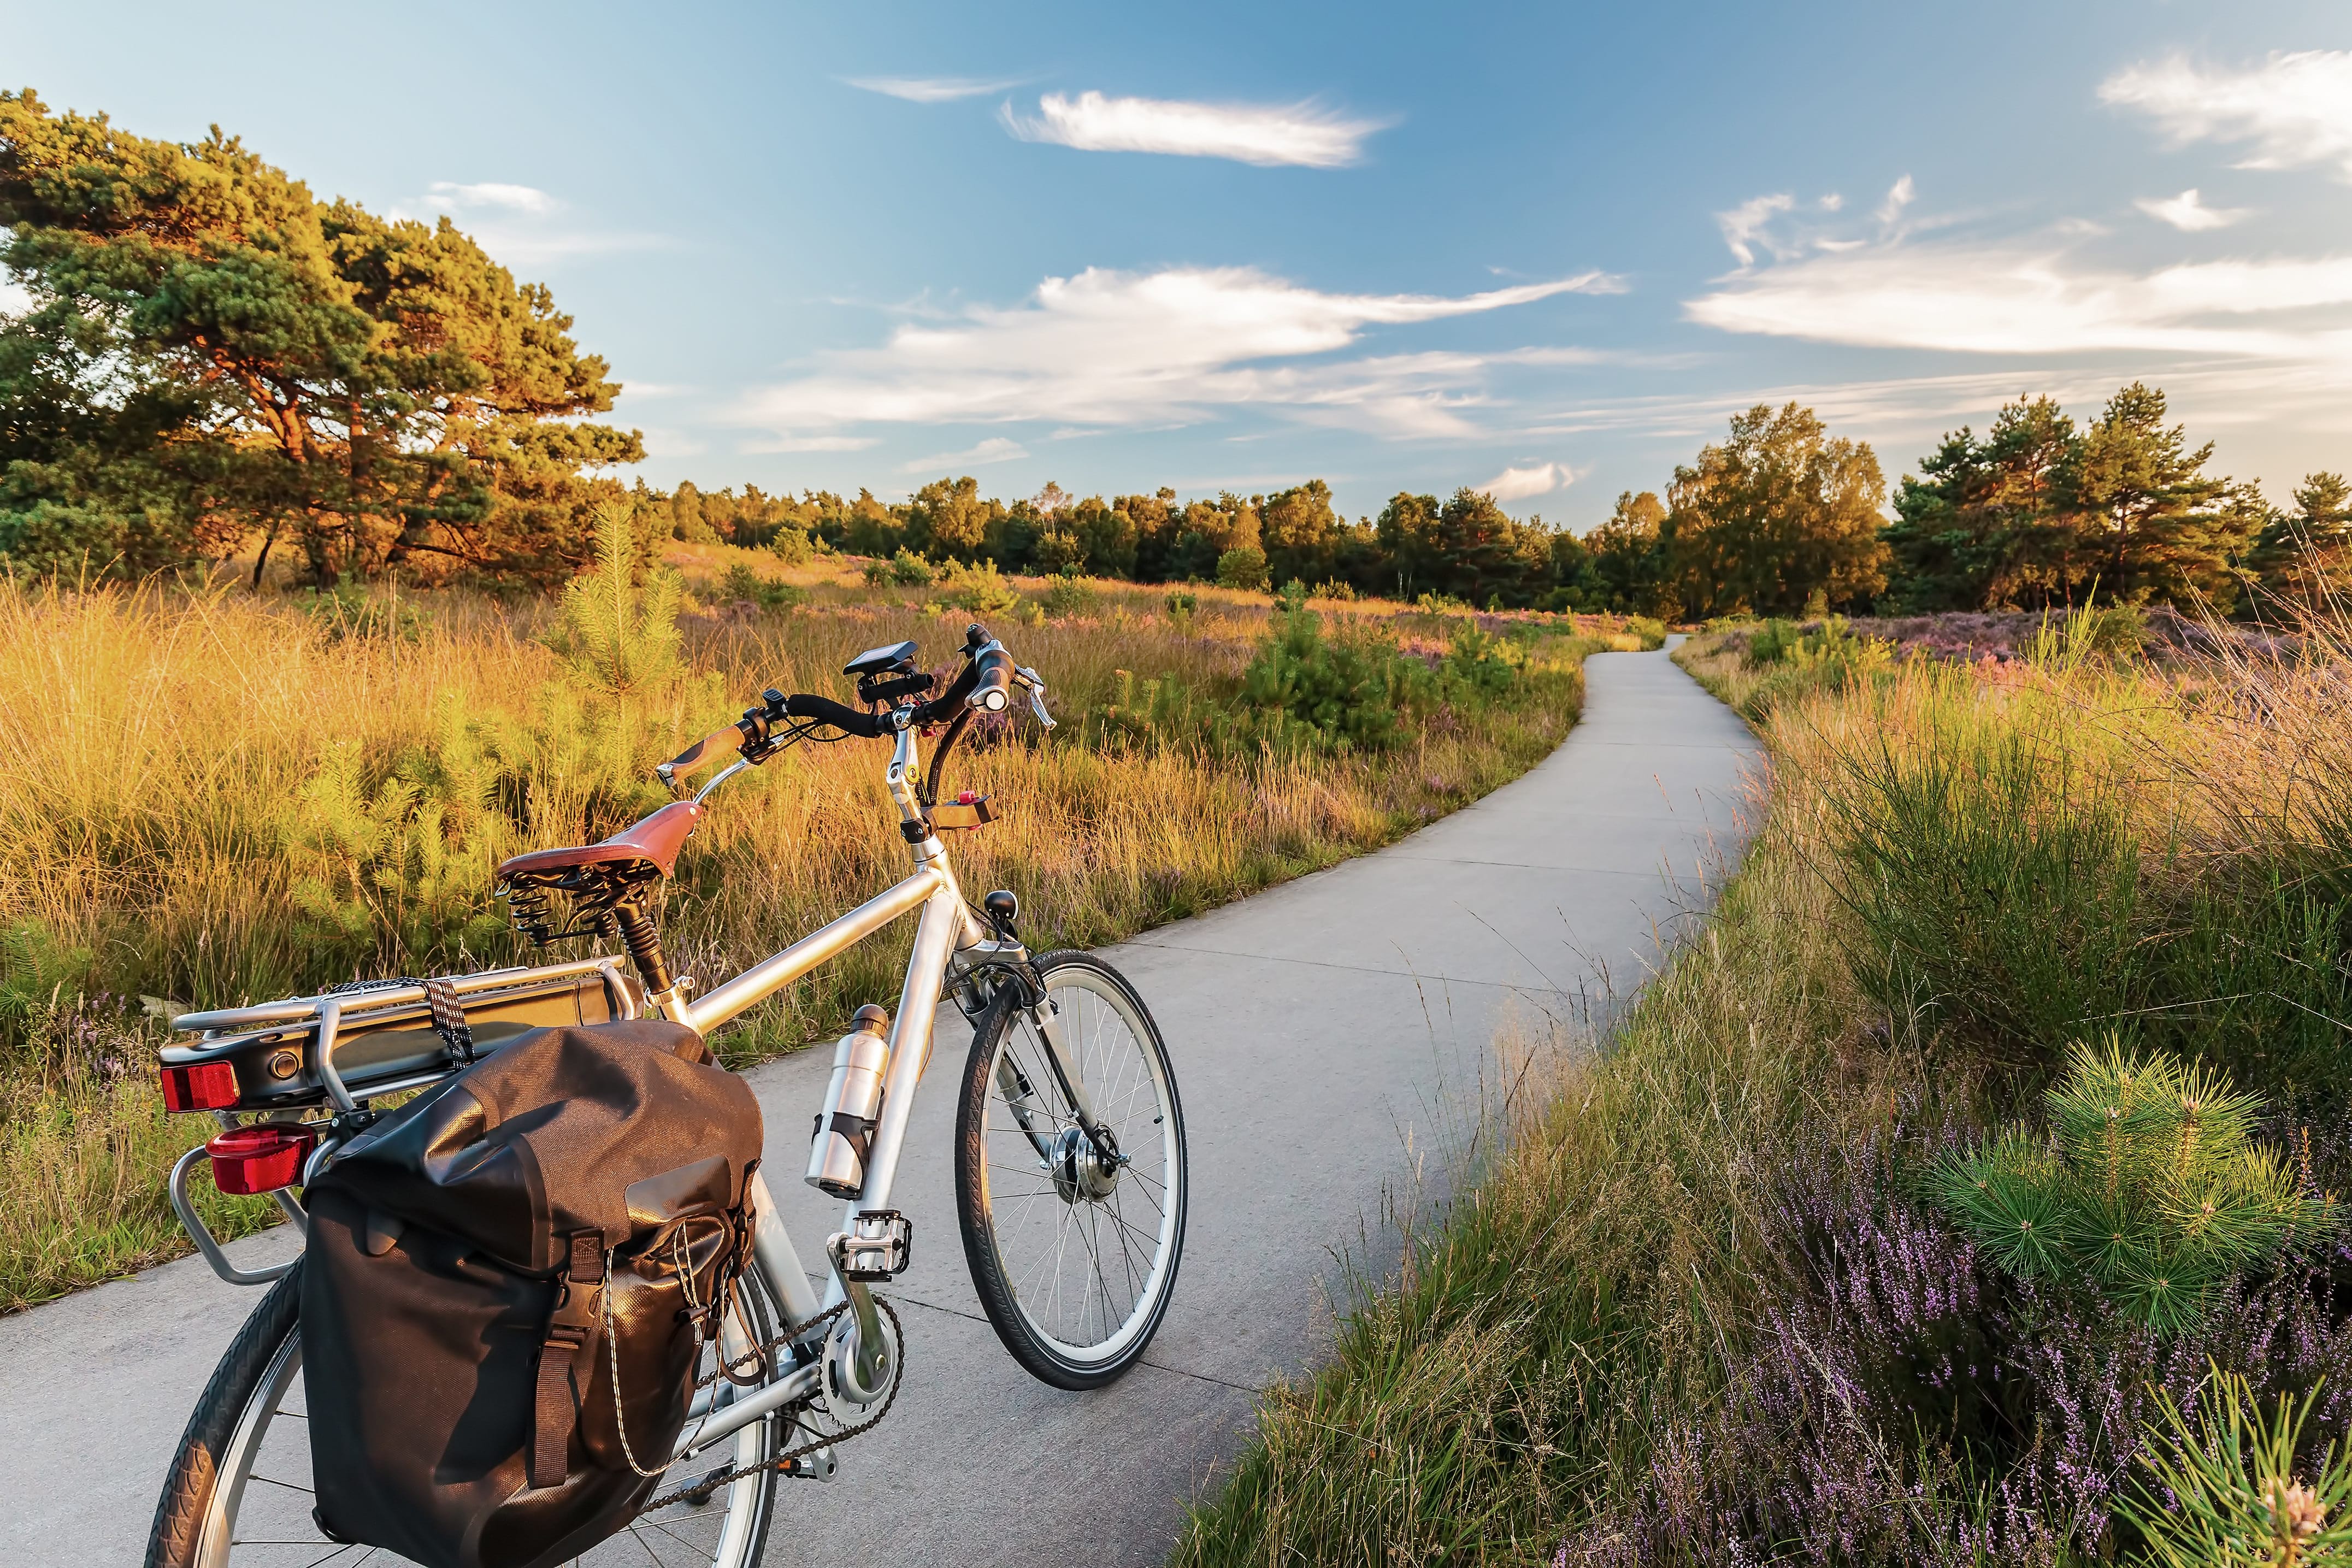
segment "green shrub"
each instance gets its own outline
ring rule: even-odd
[[[2123,790],[2063,727],[2001,721],[1960,700],[1927,703],[1905,745],[1864,734],[1843,744],[1822,797],[1841,872],[1836,882],[1855,921],[1854,974],[1888,1014],[1927,1034],[1940,1026],[2009,1060],[2044,1060],[2081,1035],[2086,1023],[2134,1007],[2161,949],[2142,940],[2141,852]]]
[[[1418,667],[1400,658],[1388,645],[1360,637],[1339,641],[1322,636],[1320,616],[1304,609],[1276,617],[1273,632],[1244,673],[1240,696],[1245,726],[1266,738],[1328,750],[1378,751],[1394,742]]]
[[[928,586],[933,583],[937,575],[931,563],[924,557],[902,547],[893,556],[888,563],[891,580],[899,585],[911,586]]]
[[[1092,613],[1097,606],[1099,596],[1093,585],[1081,576],[1066,571],[1050,580],[1041,600],[1044,614],[1056,620]]]
[[[976,565],[952,561],[939,574],[938,582],[942,591],[932,602],[934,606],[981,616],[1003,616],[1013,611],[1020,602],[1016,588],[1003,577],[992,563]]]
[[[1483,697],[1508,691],[1517,681],[1526,662],[1525,649],[1510,639],[1482,629],[1475,621],[1464,620],[1454,628],[1449,651],[1442,664],[1442,673],[1450,684]]]
[[[431,626],[431,616],[413,602],[400,599],[396,583],[386,595],[378,597],[346,572],[331,589],[303,588],[297,599],[298,607],[331,639],[383,637],[411,643],[418,640]]]
[[[809,597],[806,591],[795,585],[765,578],[746,564],[739,563],[728,569],[718,592],[722,599],[736,603],[748,603],[764,610],[786,610],[804,605]]]
[[[1318,585],[1313,591],[1314,595],[1332,602],[1351,603],[1358,600],[1359,593],[1351,584],[1339,580],[1328,580]]]
[[[1274,594],[1275,608],[1278,614],[1294,614],[1306,608],[1309,594],[1303,582],[1294,577]]]
[[[1215,569],[1215,580],[1219,585],[1229,588],[1264,592],[1269,582],[1266,558],[1263,551],[1255,547],[1243,546],[1223,552],[1218,558]]]
[[[1639,638],[1645,648],[1654,648],[1662,647],[1668,629],[1663,621],[1654,617],[1633,616],[1627,618],[1626,628]]]
[[[1181,633],[1188,630],[1198,604],[1197,595],[1186,590],[1178,589],[1169,592],[1164,600],[1164,611],[1172,626]]]
[[[1927,1191],[1998,1263],[2020,1278],[2059,1282],[2092,1281],[2134,1320],[2162,1330],[2178,1329],[2200,1316],[2212,1291],[2238,1270],[2273,1256],[2294,1237],[2318,1241],[2337,1226],[2334,1202],[2305,1195],[2294,1173],[2273,1152],[2251,1141],[2260,1098],[2233,1091],[2225,1078],[2201,1062],[2186,1066],[2166,1053],[2140,1057],[2111,1037],[2102,1047],[2075,1046],[2065,1075],[2046,1092],[2047,1140],[2014,1126],[1976,1149],[1940,1157],[1927,1171]]]
[[[790,524],[781,526],[767,546],[787,566],[801,565],[808,562],[816,552],[816,545],[807,530]]]
[[[877,587],[889,585],[893,580],[890,562],[886,559],[867,559],[862,568],[863,580],[868,587]]]
[[[2145,1546],[2141,1560],[2160,1568],[2312,1568],[2352,1563],[2352,1463],[2332,1440],[2321,1447],[2308,1471],[2310,1483],[2298,1479],[2297,1455],[2318,1389],[2296,1401],[2283,1394],[2270,1421],[2263,1421],[2248,1379],[2215,1368],[2199,1402],[2199,1418],[2193,1426],[2168,1394],[2159,1394],[2161,1425],[2150,1425],[2139,1458],[2147,1474],[2137,1495],[2126,1498],[2119,1511],[2141,1532]]]
[[[1423,613],[1443,616],[1459,615],[1470,612],[1472,607],[1467,601],[1448,594],[1424,592],[1415,600],[1415,607]]]
[[[630,510],[611,503],[597,509],[598,566],[567,583],[561,604],[562,624],[551,643],[589,687],[614,697],[670,679],[679,669],[677,616],[683,601],[683,584],[676,573],[657,566],[645,570],[642,585],[634,581],[636,543]]]

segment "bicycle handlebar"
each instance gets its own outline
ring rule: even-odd
[[[736,723],[712,731],[655,771],[665,785],[671,785],[731,749],[755,763],[772,752],[767,724],[783,717],[811,720],[859,738],[883,738],[897,732],[889,713],[865,711],[822,696],[804,693],[786,695],[772,690],[763,694],[763,706],[752,708]],[[1044,682],[1032,671],[1015,667],[1008,651],[976,622],[968,627],[963,649],[967,662],[945,689],[929,701],[915,705],[908,716],[909,723],[925,725],[949,721],[961,706],[979,712],[1003,712],[1009,705],[1011,689],[1017,681],[1028,693],[1040,721],[1049,729],[1055,724],[1043,705]]]

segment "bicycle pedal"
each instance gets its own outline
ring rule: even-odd
[[[866,1282],[887,1280],[910,1268],[912,1221],[898,1210],[860,1212],[853,1221],[851,1230],[840,1237],[841,1271],[845,1279]]]
[[[836,1458],[834,1447],[828,1445],[811,1452],[795,1457],[784,1468],[782,1472],[787,1478],[828,1482],[835,1479]]]

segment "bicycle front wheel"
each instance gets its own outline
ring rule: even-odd
[[[1058,1016],[1069,1070],[1110,1137],[1110,1152],[1082,1127],[1032,1011],[1019,1005],[1018,986],[1003,984],[981,1020],[969,1058],[958,1110],[956,1190],[967,1259],[982,1305],[1006,1348],[1034,1375],[1054,1386],[1082,1390],[1107,1384],[1140,1359],[1164,1316],[1178,1272],[1188,1188],[1182,1116],[1166,1046],[1138,993],[1113,967],[1086,953],[1055,952],[1034,963]]]
[[[168,1475],[145,1560],[147,1568],[296,1568],[406,1562],[382,1549],[340,1545],[320,1531],[315,1520],[298,1310],[301,1274],[300,1265],[275,1284],[247,1321],[198,1401]],[[698,1501],[688,1499],[641,1516],[575,1561],[588,1568],[757,1568],[772,1517],[778,1472],[769,1468],[739,1479]],[[673,1469],[658,1489],[669,1491],[702,1474],[762,1463],[779,1453],[791,1428],[783,1416],[743,1427],[732,1445]],[[744,1279],[744,1299],[763,1341],[772,1333],[768,1292],[754,1271]]]

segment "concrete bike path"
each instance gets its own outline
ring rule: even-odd
[[[896,1189],[916,1226],[916,1266],[891,1293],[907,1325],[908,1383],[887,1422],[844,1447],[836,1480],[785,1486],[768,1563],[1145,1564],[1161,1561],[1191,1500],[1247,1438],[1255,1389],[1306,1366],[1328,1337],[1343,1251],[1380,1270],[1395,1259],[1381,1210],[1477,1095],[1497,1027],[1511,1016],[1577,1036],[1639,984],[1741,847],[1742,780],[1762,753],[1745,727],[1658,652],[1591,658],[1584,717],[1558,752],[1519,780],[1390,847],[1107,951],[1144,994],[1171,1045],[1187,1121],[1193,1195],[1177,1295],[1146,1363],[1108,1389],[1076,1395],[1037,1384],[1003,1352],[973,1296],[956,1235],[950,1162],[953,1087],[969,1036],[948,1009]],[[0,1568],[137,1562],[172,1446],[217,1356],[254,1300],[189,1258],[0,1322]],[[806,1120],[829,1072],[830,1053],[811,1051],[751,1073],[769,1119],[768,1164],[805,1259],[837,1219],[837,1207],[789,1178],[804,1164]],[[281,1230],[231,1249],[245,1265],[287,1256],[294,1238]]]

